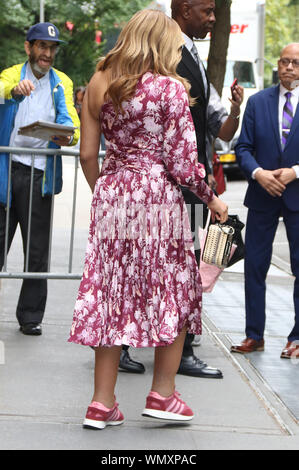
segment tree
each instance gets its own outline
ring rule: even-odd
[[[69,43],[65,46],[61,46],[59,53],[56,58],[55,65],[62,70],[73,79],[75,86],[85,84],[90,78],[94,71],[97,60],[104,50],[108,39],[113,35],[115,40],[121,26],[137,11],[143,8],[148,4],[148,0],[94,0],[90,1],[68,0],[47,0],[45,4],[45,21],[53,22],[59,28],[62,38]],[[32,24],[39,22],[39,0],[0,0],[1,13],[0,18],[0,33],[1,37],[0,60],[0,70],[25,60],[24,45],[23,47],[26,32]],[[97,29],[101,29],[104,40],[100,45],[95,42],[95,33]],[[66,21],[71,22],[74,26],[71,32],[65,27]]]
[[[208,62],[207,72],[211,82],[215,87],[221,97],[224,80],[226,67],[226,60],[230,31],[231,27],[230,16],[231,0],[216,0],[216,11],[215,9],[216,23],[212,31]]]
[[[299,11],[299,1],[297,0],[289,1],[291,0],[267,0],[266,5],[265,39],[265,56],[266,60],[265,69],[265,86],[271,85],[272,81],[272,72],[273,66],[276,66],[282,48],[288,43],[297,41],[298,35],[297,31],[298,27]]]
[[[298,41],[299,0],[266,0],[266,7],[265,34],[265,86],[270,86],[272,83],[272,69],[276,64],[281,50],[287,43]],[[212,34],[208,63],[208,74],[211,81],[216,88],[219,94],[221,94],[224,80],[226,59],[230,30],[230,12],[231,0],[216,0],[216,22]]]
[[[24,55],[24,40],[25,32],[28,28],[28,24],[33,24],[34,17],[22,2],[15,0],[6,1],[4,0],[0,0],[0,9],[1,13],[0,18],[0,36],[1,40],[0,57],[0,68],[2,69],[10,65],[21,62]]]

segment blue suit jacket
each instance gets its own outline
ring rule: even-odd
[[[264,169],[271,170],[289,167],[299,163],[299,104],[297,107],[289,136],[284,150],[282,150],[279,129],[278,113],[279,101],[279,85],[261,91],[249,98],[244,115],[241,133],[235,149],[238,163],[248,179],[249,183],[244,203],[249,208],[262,211],[277,207],[283,202],[290,211],[299,211],[299,178],[288,184],[281,198],[271,196],[261,187],[257,181],[251,178],[252,171],[259,166]]]

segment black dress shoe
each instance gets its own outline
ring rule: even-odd
[[[128,352],[128,351],[122,349],[120,358],[119,367],[122,370],[133,373],[143,373],[145,372],[145,368],[143,364],[139,362],[132,360]]]
[[[34,324],[30,323],[28,324],[22,325],[20,326],[20,330],[23,334],[28,335],[37,336],[42,334],[42,329],[40,324]]]
[[[183,375],[206,378],[213,378],[218,379],[223,378],[222,372],[218,369],[210,367],[205,363],[195,356],[191,355],[192,356],[182,356],[182,357],[179,369],[177,373]]]

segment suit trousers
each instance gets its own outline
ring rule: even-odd
[[[46,272],[48,267],[48,257],[51,209],[52,201],[52,197],[42,197],[41,190],[43,171],[35,169],[34,174],[32,208],[32,213],[31,230],[29,248],[29,258],[28,269],[32,272]],[[8,249],[9,250],[17,228],[19,223],[20,226],[23,244],[24,260],[25,267],[25,260],[27,241],[28,222],[30,187],[31,167],[17,162],[12,162],[12,196],[9,220]],[[47,296],[47,280],[43,279],[24,279],[22,285],[17,306],[16,313],[17,318],[20,325],[24,325],[30,323],[36,324],[41,323],[44,314]],[[2,205],[0,208],[0,269],[2,269],[4,262],[5,236],[6,216],[6,210]]]
[[[245,293],[246,315],[246,336],[253,339],[258,340],[263,339],[266,319],[266,277],[270,266],[272,253],[272,247],[280,216],[282,215],[285,224],[290,251],[291,266],[294,277],[295,276],[293,296],[295,312],[295,323],[293,328],[288,337],[288,341],[299,340],[299,239],[298,235],[299,231],[299,211],[295,212],[288,210],[281,199],[281,204],[274,209],[263,212],[256,211],[252,209],[248,210],[245,241]]]

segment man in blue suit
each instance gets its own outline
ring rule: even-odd
[[[245,245],[246,249],[245,262],[246,337],[242,343],[231,347],[231,352],[246,353],[264,350],[264,345],[266,276],[270,266],[273,242],[279,220],[282,215],[285,224],[289,243],[292,272],[295,277],[294,290],[295,324],[288,338],[287,345],[281,354],[281,358],[299,357],[299,106],[297,106],[299,97],[299,42],[287,46],[282,50],[278,65],[280,84],[276,87],[266,89],[249,98],[244,116],[241,134],[236,147],[236,153],[239,164],[249,181],[244,203],[248,208]]]

